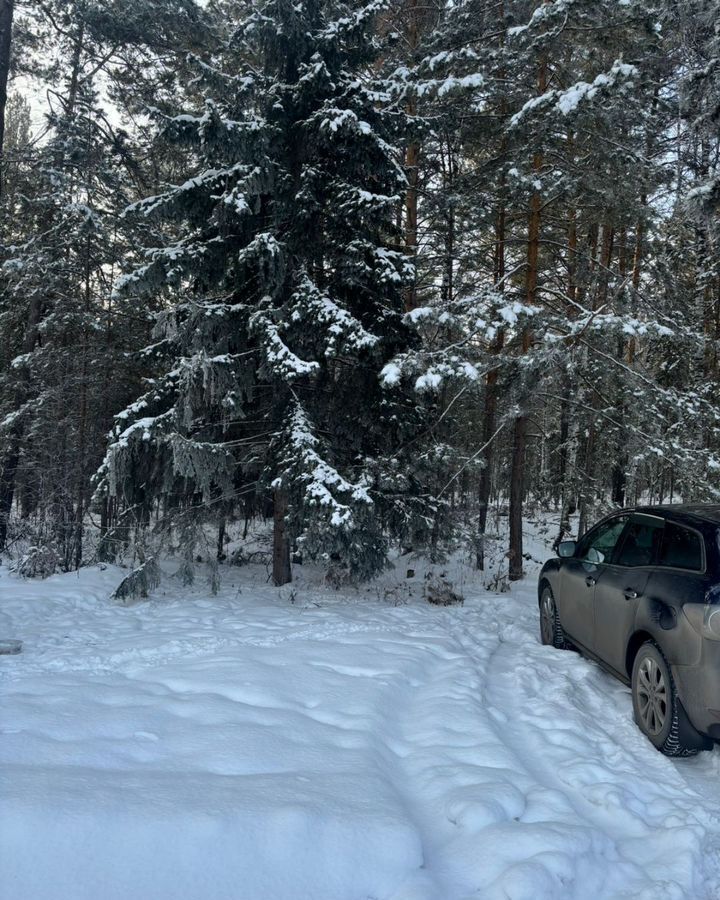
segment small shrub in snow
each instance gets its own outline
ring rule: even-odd
[[[378,599],[397,607],[407,605],[412,596],[412,588],[408,585],[404,583],[386,585],[382,589],[377,591],[377,595]]]
[[[194,583],[195,577],[195,565],[192,556],[185,555],[183,558],[180,566],[174,576],[179,579],[184,586],[190,586]]]
[[[297,589],[293,587],[288,588],[286,585],[285,588],[281,588],[278,592],[279,599],[283,602],[293,605],[298,601]]]
[[[248,551],[243,548],[238,548],[229,557],[228,562],[230,565],[240,567],[251,564],[270,566],[272,562],[272,555],[269,551],[261,550]]]
[[[217,560],[210,559],[208,566],[208,585],[212,596],[216,596],[219,590],[221,581],[220,577],[219,566]]]
[[[425,585],[424,592],[425,599],[431,604],[443,606],[460,605],[464,604],[464,597],[456,591],[453,584],[447,578],[444,574],[439,575],[429,574]]]
[[[123,579],[118,587],[112,595],[111,599],[127,605],[133,601],[147,598],[150,592],[159,586],[161,579],[161,571],[155,559],[151,557],[140,566]]]
[[[497,570],[487,582],[486,585],[487,589],[496,593],[507,593],[510,589],[510,584],[509,575],[507,570]]]
[[[239,547],[231,553],[228,559],[228,565],[240,567],[245,565],[249,562],[248,557],[243,548]]]
[[[17,573],[24,577],[32,578],[36,577],[47,578],[58,570],[59,560],[57,552],[50,546],[32,547],[19,559],[14,568]]]
[[[333,561],[328,567],[325,578],[327,584],[336,589],[349,585],[353,581],[349,567],[345,564],[341,562],[337,562]]]

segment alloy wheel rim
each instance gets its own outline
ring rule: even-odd
[[[543,597],[542,601],[541,618],[541,622],[542,636],[546,643],[551,643],[554,635],[555,625],[555,615],[553,599],[550,593],[546,592]]]
[[[642,660],[638,672],[638,681],[637,692],[639,715],[647,732],[652,735],[658,735],[664,727],[668,712],[668,699],[666,682],[661,668],[653,658],[648,656]]]

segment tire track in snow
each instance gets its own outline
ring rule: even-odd
[[[510,748],[539,782],[564,793],[582,825],[587,823],[610,840],[624,861],[623,882],[612,887],[611,897],[705,898],[715,900],[720,896],[720,817],[683,774],[695,761],[674,762],[657,754],[640,734],[632,720],[630,699],[627,689],[593,663],[542,646],[529,629],[509,617],[487,666],[487,697],[492,707],[503,710],[508,720],[502,727]],[[471,651],[475,638],[466,630],[461,640]],[[646,876],[649,869],[664,873],[661,877]]]
[[[247,647],[267,648],[305,640],[330,641],[345,635],[397,631],[397,626],[374,624],[344,624],[338,625],[318,625],[267,637],[239,638],[224,636],[202,636],[171,640],[153,644],[147,647],[135,647],[74,660],[56,653],[73,653],[88,646],[87,642],[72,641],[35,652],[31,646],[25,648],[25,656],[12,660],[17,664],[0,672],[0,680],[11,682],[27,677],[51,673],[88,673],[102,675],[137,668],[155,668],[182,659],[199,658],[219,652]]]
[[[512,712],[505,700],[492,689],[493,668],[505,640],[504,627],[500,622],[487,619],[477,607],[467,610],[466,619],[476,620],[474,629],[465,620],[453,623],[450,630],[457,645],[465,654],[475,672],[477,693],[474,699],[479,730],[480,753],[485,755],[488,737],[498,746],[496,754],[512,772],[512,781],[525,793],[525,806],[522,813],[514,818],[523,828],[507,832],[508,840],[520,848],[511,871],[502,872],[498,879],[481,892],[484,900],[533,900],[538,897],[568,900],[585,900],[590,896],[597,898],[620,897],[609,883],[608,872],[597,866],[599,858],[613,863],[617,862],[613,839],[603,834],[599,839],[580,817],[576,825],[570,821],[578,816],[565,786],[538,775],[538,769],[520,741],[508,741],[508,733],[512,728]],[[522,671],[525,662],[521,648],[516,646],[513,671]],[[537,861],[542,857],[548,857],[546,868],[540,879]],[[547,827],[560,839],[555,842],[548,840]],[[477,638],[478,633],[490,638],[482,641]],[[540,833],[533,833],[533,827],[538,825]],[[499,598],[493,597],[491,601],[495,606]]]
[[[482,641],[469,640],[462,610],[436,617],[438,632],[425,649],[423,678],[396,721],[387,723],[383,731],[393,736],[394,783],[405,786],[402,792],[423,847],[427,881],[421,872],[390,900],[468,900],[479,896],[486,900],[534,900],[541,897],[586,899],[587,895],[601,896],[606,874],[598,870],[593,838],[586,834],[576,836],[574,825],[567,825],[568,809],[559,793],[541,785],[514,746],[508,746],[501,721],[495,718],[484,693],[488,670],[499,637],[487,632]],[[534,810],[548,800],[565,815],[549,825]],[[572,858],[574,851],[584,857],[578,864]]]

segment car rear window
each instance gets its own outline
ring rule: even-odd
[[[656,557],[661,543],[663,532],[663,523],[661,519],[653,521],[648,519],[638,520],[632,520],[627,529],[616,561],[618,565],[634,567],[651,565]]]
[[[700,534],[668,521],[665,526],[663,540],[658,565],[664,567],[680,568],[695,571],[703,571],[703,556]]]

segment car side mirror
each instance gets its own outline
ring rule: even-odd
[[[574,540],[561,541],[557,548],[558,556],[564,558],[569,558],[575,555],[577,544]]]

